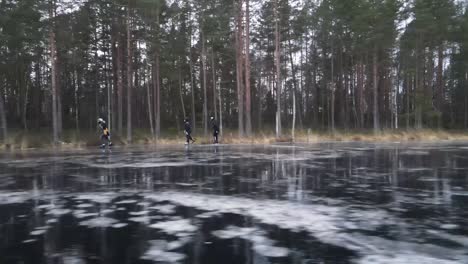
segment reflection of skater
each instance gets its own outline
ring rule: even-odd
[[[105,121],[101,118],[98,119],[98,124],[102,131],[101,140],[102,143],[100,147],[102,148],[106,148],[106,143],[109,147],[112,146],[110,132]]]
[[[186,143],[184,144],[188,145],[191,140],[193,144],[196,141],[192,138],[191,134],[192,130],[191,129],[191,125],[187,117],[184,121],[184,132],[186,136]]]
[[[216,122],[216,121],[212,115],[211,119],[211,123],[213,131],[213,142],[214,144],[218,144],[219,127],[218,126]]]

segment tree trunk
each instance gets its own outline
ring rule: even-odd
[[[245,15],[246,19],[245,38],[246,38],[245,45],[245,94],[246,124],[246,134],[249,138],[252,134],[252,130],[251,109],[252,105],[251,100],[251,94],[250,77],[251,73],[250,56],[250,9],[249,4],[250,6],[249,0],[246,0],[246,6]]]
[[[290,31],[289,27],[288,26],[288,31],[289,37],[288,42],[289,58],[290,64],[293,83],[293,93],[292,91],[293,97],[293,113],[297,107],[295,99],[297,91],[298,91],[298,83],[296,74],[296,68],[294,65],[294,63],[292,53],[292,47]],[[294,125],[296,123],[294,122],[296,117],[294,113],[293,121]]]
[[[377,49],[375,46],[374,50],[373,59],[373,97],[374,105],[373,109],[374,131],[375,133],[379,132],[380,128],[379,117],[379,113],[378,106],[379,108],[378,101],[378,67],[377,63],[378,63],[377,53]]]
[[[57,90],[56,88],[57,96],[57,121],[58,135],[59,139],[61,139],[63,135],[63,122],[62,113],[63,115],[62,106],[62,98],[60,86],[57,82]]]
[[[53,138],[53,142],[56,143],[59,141],[58,132],[58,128],[57,105],[57,94],[56,71],[56,52],[55,25],[54,21],[55,17],[55,0],[50,1],[49,13],[50,25],[49,34],[49,38],[51,65],[51,82],[52,104],[52,116]]]
[[[196,128],[196,120],[195,101],[195,90],[194,85],[193,70],[193,66],[191,48],[191,44],[190,47],[190,57],[189,62],[190,72],[191,90],[191,105],[192,119],[192,123],[193,129],[195,132]]]
[[[333,135],[335,132],[335,94],[336,88],[334,68],[334,55],[333,38],[332,40],[331,60],[331,82],[330,86],[331,93],[330,108],[331,112],[330,116],[331,128]]]
[[[181,107],[183,115],[182,119],[183,118],[185,118],[186,114],[185,106],[184,103],[183,94],[182,77],[182,70],[180,66],[179,67],[179,73],[178,77],[180,98],[181,103]],[[178,65],[181,65],[181,61],[180,64]]]
[[[153,98],[154,102],[154,112],[156,116],[155,121],[155,135],[156,139],[159,139],[160,135],[160,110],[161,112],[160,103],[160,73],[160,65],[159,54],[157,53],[155,60],[155,64],[154,69],[155,73],[154,74],[153,84],[154,88]]]
[[[218,93],[219,109],[219,127],[220,131],[219,132],[221,138],[223,134],[223,116],[222,97],[222,93],[221,86],[220,84]]]
[[[438,118],[438,127],[440,128],[442,119],[441,121],[444,101],[444,94],[443,73],[443,69],[444,51],[444,47],[442,43],[441,43],[438,48],[438,56],[437,77],[437,106],[437,110],[438,110],[440,114]]]
[[[332,133],[335,134],[335,93],[336,89],[335,78],[335,64],[333,54],[333,49],[332,47],[331,66],[331,82],[330,87],[331,92],[330,109],[331,109],[330,120]]]
[[[155,118],[155,135],[156,139],[159,139],[161,132],[161,114],[160,116],[161,108],[160,87],[161,82],[160,77],[160,45],[159,41],[160,29],[160,12],[159,5],[157,5],[156,12],[156,39],[157,45],[156,43],[155,60],[154,71],[155,71],[154,75],[153,84],[155,90],[153,94],[154,105],[155,109],[154,108]]]
[[[151,93],[150,80],[149,75],[146,81],[146,87],[147,99],[148,111],[148,115],[150,127],[150,131],[152,136],[154,137],[154,132],[153,113],[153,109],[151,97]],[[151,73],[152,71],[153,70],[149,69],[149,74],[152,75]]]
[[[107,118],[108,126],[109,130],[112,130],[113,123],[112,122],[111,108],[112,103],[111,105],[112,99],[111,101],[112,87],[112,82],[110,82],[109,70],[110,66],[108,63],[107,56],[110,56],[110,54],[106,54],[105,52],[106,58],[106,59],[104,63],[105,81],[106,90],[107,94],[107,103],[106,101],[107,109]],[[110,50],[110,47],[108,47],[108,50]]]
[[[293,91],[293,113],[292,130],[292,137],[294,143],[295,140],[295,133],[296,117],[296,91]]]
[[[127,23],[126,27],[127,31],[127,142],[130,143],[132,142],[132,77],[133,73],[132,68],[132,56],[131,23],[131,13],[130,0],[129,0],[127,10]]]
[[[282,134],[281,119],[281,84],[282,86],[281,77],[281,71],[280,64],[281,60],[280,45],[281,38],[280,34],[279,23],[279,19],[278,0],[275,0],[275,27],[275,53],[276,75],[276,91],[277,101],[276,124],[276,138],[280,138]]]
[[[23,104],[22,117],[22,121],[24,130],[28,131],[27,118],[27,111],[28,101],[30,85],[29,82],[26,85],[26,89],[25,96]]]
[[[214,116],[215,120],[218,120],[217,109],[217,102],[216,104],[217,98],[216,92],[217,88],[216,74],[215,61],[215,54],[213,50],[212,53],[211,60],[212,70],[212,74],[213,92],[213,108]]]
[[[238,5],[237,20],[237,29],[235,37],[236,45],[236,67],[237,89],[238,113],[238,131],[239,137],[244,137],[244,106],[243,99],[244,101],[243,90],[243,67],[242,52],[243,48],[242,35],[242,1],[239,1]]]
[[[358,112],[358,116],[359,122],[358,120],[359,127],[360,129],[364,128],[364,116],[365,108],[364,87],[364,66],[362,60],[362,58],[360,58],[358,63],[357,76],[357,96]]]
[[[205,39],[204,34],[205,33],[201,32],[202,53],[201,55],[202,57],[201,59],[202,65],[203,85],[203,92],[204,96],[203,103],[203,118],[204,136],[206,137],[208,134],[208,116],[207,105],[208,101],[207,96],[207,84],[206,63],[206,58],[207,56],[205,44]]]
[[[123,68],[123,50],[122,39],[120,35],[119,36],[119,40],[117,50],[117,94],[118,126],[118,132],[123,135],[123,82],[122,78]]]

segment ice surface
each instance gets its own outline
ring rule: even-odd
[[[128,219],[129,221],[145,224],[149,224],[151,220],[152,219],[148,216],[140,216],[138,217],[132,217]]]
[[[386,239],[364,235],[357,236],[348,234],[350,224],[357,229],[375,230],[381,226],[397,223],[403,227],[405,226],[402,220],[393,218],[384,211],[370,208],[367,210],[337,206],[316,205],[300,204],[286,201],[268,200],[256,200],[245,198],[211,195],[174,192],[165,192],[157,195],[147,194],[145,198],[160,202],[168,201],[175,204],[218,213],[232,213],[251,217],[262,223],[293,231],[307,231],[321,242],[356,251],[363,257],[363,261],[381,256],[385,256],[391,253],[402,260],[407,252],[406,248],[395,248],[393,242]],[[407,246],[412,248],[412,258],[430,259],[432,258],[445,260],[444,255],[464,259],[459,251],[447,251],[442,254],[435,255],[433,250],[426,250],[428,246],[405,242]],[[180,224],[171,222],[153,224],[152,227],[169,230],[168,233],[177,232],[182,232],[189,220],[181,220]],[[228,229],[214,234],[227,238],[235,236],[239,233],[245,235],[253,230],[247,229]],[[267,247],[258,247],[261,251]],[[269,246],[272,244],[265,243]]]

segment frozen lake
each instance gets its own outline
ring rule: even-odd
[[[0,263],[62,263],[66,264],[97,263],[163,263],[232,264],[255,263],[468,263],[468,144],[460,143],[416,144],[386,144],[336,143],[292,146],[281,145],[263,146],[199,146],[125,150],[116,148],[111,153],[92,150],[73,152],[30,152],[0,155]]]

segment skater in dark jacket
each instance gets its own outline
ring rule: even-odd
[[[101,138],[100,138],[102,143],[100,147],[103,148],[105,148],[107,143],[108,147],[112,146],[110,132],[106,123],[102,118],[99,118],[98,120],[98,124],[102,132]]]
[[[216,121],[213,116],[209,119],[211,119],[211,124],[213,131],[213,142],[214,144],[218,144],[219,142],[218,143],[219,128]]]
[[[184,144],[188,145],[191,140],[193,144],[196,141],[192,138],[191,134],[192,132],[191,125],[188,119],[186,118],[184,121],[184,132],[186,136],[186,143]]]

